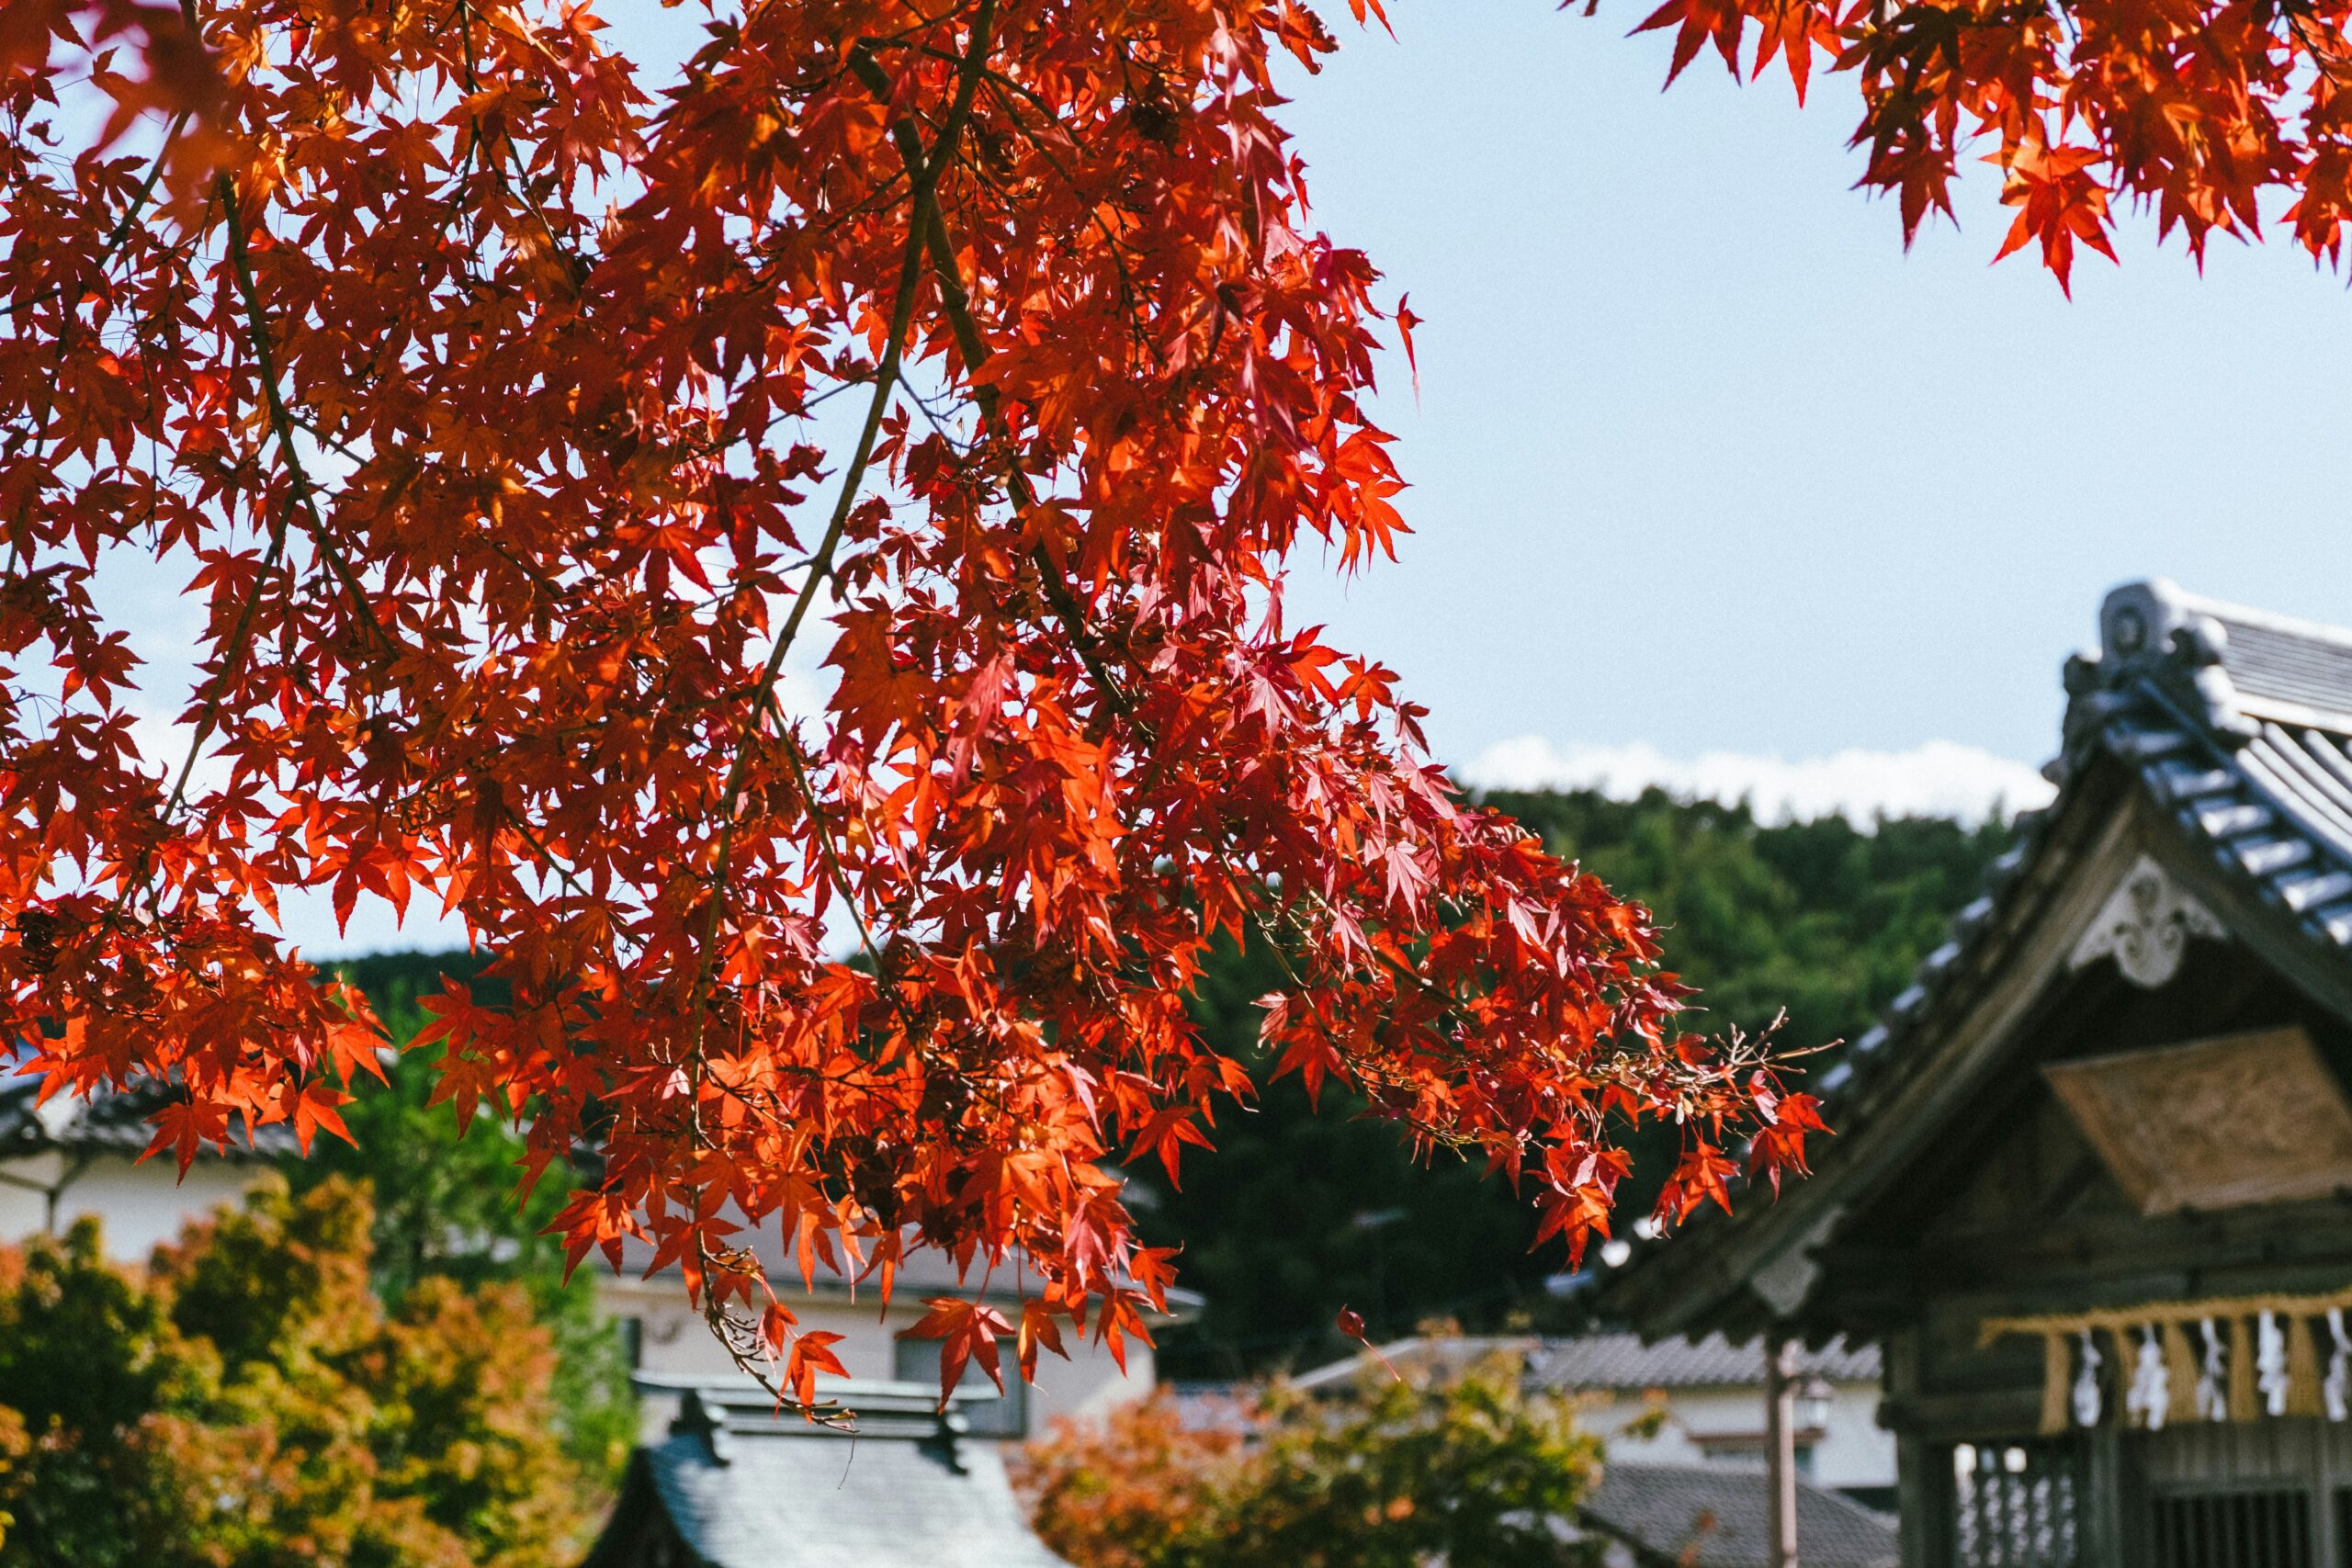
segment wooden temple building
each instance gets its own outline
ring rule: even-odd
[[[1882,1419],[1896,1437],[1904,1568],[2352,1568],[2352,633],[2198,598],[2155,581],[2116,589],[2101,607],[2098,652],[2071,659],[2055,802],[2019,819],[2017,843],[1881,1023],[1838,1055],[1819,1082],[1833,1126],[1812,1178],[1646,1247],[1611,1280],[1603,1301],[1648,1337],[1724,1334],[1774,1342],[1877,1344],[1885,1373]]]

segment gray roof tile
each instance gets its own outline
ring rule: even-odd
[[[1544,1385],[1562,1390],[1634,1390],[1665,1388],[1759,1386],[1765,1382],[1764,1348],[1760,1338],[1736,1345],[1718,1333],[1695,1340],[1670,1338],[1645,1345],[1634,1333],[1600,1333],[1545,1341],[1531,1370]],[[1817,1349],[1797,1349],[1798,1374],[1841,1382],[1877,1382],[1882,1369],[1876,1346],[1850,1347],[1840,1339]]]
[[[1645,1345],[1636,1333],[1605,1332],[1565,1337],[1489,1337],[1408,1338],[1381,1348],[1381,1355],[1392,1365],[1462,1366],[1498,1350],[1524,1355],[1531,1384],[1555,1392],[1638,1392],[1655,1388],[1725,1388],[1759,1386],[1765,1382],[1762,1341],[1734,1344],[1718,1333],[1695,1341],[1671,1337]],[[1817,1350],[1799,1349],[1799,1375],[1818,1375],[1834,1382],[1878,1382],[1882,1363],[1877,1348],[1835,1341]],[[1308,1389],[1347,1383],[1374,1364],[1362,1354],[1299,1376],[1295,1385]]]
[[[1606,1467],[1600,1485],[1582,1507],[1585,1523],[1688,1568],[1766,1568],[1770,1562],[1768,1481],[1761,1470],[1617,1463]],[[1899,1560],[1895,1523],[1833,1492],[1800,1483],[1797,1514],[1800,1559],[1806,1568],[1894,1568]]]

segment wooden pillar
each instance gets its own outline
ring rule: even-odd
[[[1917,1410],[1925,1389],[1922,1335],[1915,1326],[1893,1329],[1882,1342],[1883,1377],[1879,1422],[1894,1435],[1898,1467],[1898,1524],[1902,1568],[1952,1568],[1957,1531],[1957,1500],[1951,1447],[1917,1429]]]
[[[1768,1483],[1770,1489],[1770,1562],[1772,1568],[1798,1568],[1797,1477],[1794,1438],[1795,1358],[1794,1342],[1774,1332],[1766,1338]]]

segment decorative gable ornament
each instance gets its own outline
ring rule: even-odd
[[[2123,976],[2143,988],[2156,988],[2169,981],[2180,969],[2191,935],[2226,941],[2227,930],[2195,897],[2180,887],[2154,858],[2143,854],[2109,896],[2069,957],[2069,969],[2078,971],[2102,957],[2113,956]]]
[[[1846,1212],[1843,1205],[1837,1205],[1825,1212],[1791,1248],[1756,1272],[1749,1285],[1777,1317],[1784,1321],[1796,1316],[1823,1272],[1815,1252],[1828,1240]]]

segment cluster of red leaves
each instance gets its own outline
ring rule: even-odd
[[[2342,0],[1666,0],[1642,28],[1677,28],[1670,80],[1711,44],[1736,75],[1753,28],[1752,74],[1781,57],[1802,100],[1816,55],[1833,70],[1856,73],[1865,107],[1853,143],[1869,151],[1860,186],[1896,195],[1906,243],[1932,210],[1951,214],[1950,193],[1963,147],[1981,141],[2004,179],[2003,201],[2017,210],[1999,255],[2033,244],[2064,288],[2078,243],[2112,258],[2113,208],[2120,202],[2154,208],[2163,236],[2178,228],[2200,265],[2211,234],[2258,237],[2265,190],[2292,197],[2283,218],[2313,257],[2340,264],[2345,220],[2352,214],[2352,6]]]
[[[203,0],[189,11],[212,66],[176,97],[161,64],[131,81],[86,29],[170,28],[142,10],[53,0],[10,15],[0,102],[0,658],[63,671],[53,694],[10,677],[0,707],[0,1008],[51,1091],[159,1076],[182,1091],[156,1140],[182,1159],[254,1122],[324,1126],[378,1036],[356,996],[328,988],[267,928],[283,890],[445,905],[496,958],[497,1006],[455,986],[431,1003],[446,1099],[525,1119],[538,1168],[592,1141],[604,1174],[561,1217],[575,1260],[639,1236],[678,1261],[735,1348],[806,1396],[831,1354],[778,1304],[744,1240],[779,1230],[801,1266],[890,1280],[907,1247],[944,1247],[967,1270],[1025,1266],[1041,1288],[1018,1326],[962,1300],[933,1303],[948,1381],[1009,1337],[1023,1371],[1068,1329],[1121,1345],[1166,1286],[1170,1259],[1139,1246],[1107,1159],[1179,1156],[1251,1080],[1195,1032],[1184,1002],[1213,942],[1263,941],[1290,966],[1263,1029],[1277,1070],[1346,1082],[1430,1144],[1466,1148],[1522,1186],[1574,1247],[1607,1226],[1626,1119],[1678,1118],[1691,1143],[1669,1210],[1720,1190],[1721,1145],[1756,1119],[1757,1056],[1683,1039],[1646,915],[1450,789],[1387,671],[1283,624],[1284,560],[1306,538],[1356,564],[1390,549],[1400,481],[1361,400],[1374,380],[1374,269],[1312,230],[1268,75],[1272,51],[1329,47],[1308,12],[1247,0],[763,0],[724,20],[657,107],[582,3]],[[178,573],[206,614],[200,675],[167,754],[134,731],[135,664],[99,578],[121,561]],[[75,69],[97,90],[174,116],[152,160],[72,130]],[[831,699],[788,708],[779,677],[824,630]]]

